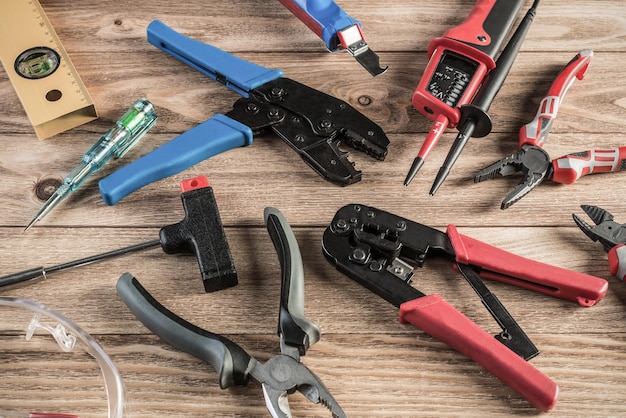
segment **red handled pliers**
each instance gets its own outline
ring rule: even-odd
[[[566,92],[576,79],[582,80],[594,53],[590,50],[582,50],[574,57],[559,74],[540,104],[535,118],[520,129],[519,138],[520,150],[480,170],[474,177],[474,182],[481,182],[498,176],[506,176],[522,171],[522,178],[518,185],[505,197],[501,204],[501,209],[506,209],[515,203],[548,178],[557,183],[570,184],[586,174],[621,171],[626,163],[626,146],[617,148],[577,152],[552,160],[547,152],[542,148],[546,140],[551,127]]]

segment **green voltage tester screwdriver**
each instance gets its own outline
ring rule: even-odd
[[[115,125],[104,134],[83,156],[81,161],[65,178],[61,185],[43,205],[25,229],[25,232],[49,213],[55,207],[65,199],[72,192],[78,189],[90,175],[98,171],[113,157],[122,158],[157,121],[157,117],[153,105],[147,99],[143,98],[136,101]]]

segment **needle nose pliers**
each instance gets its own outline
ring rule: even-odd
[[[220,389],[244,385],[252,378],[261,384],[267,408],[273,418],[291,417],[287,396],[298,390],[313,403],[320,403],[327,407],[335,418],[343,418],[347,416],[324,384],[310,369],[300,362],[300,356],[305,355],[308,348],[320,339],[320,329],[303,315],[304,295],[304,282],[302,262],[296,239],[282,214],[275,208],[266,208],[264,215],[268,231],[279,257],[282,274],[278,331],[281,353],[262,363],[253,357],[238,345],[225,337],[200,328],[186,321],[164,307],[145,290],[138,280],[128,273],[122,274],[117,284],[117,292],[132,312],[146,327],[172,345],[210,363],[219,374]]]
[[[593,54],[592,50],[582,50],[574,57],[559,74],[541,102],[535,118],[530,122],[522,127],[519,134],[520,150],[480,170],[473,179],[476,183],[491,179],[497,176],[507,176],[521,171],[522,177],[519,183],[502,201],[500,209],[507,209],[547,179],[563,184],[571,184],[584,175],[595,173],[620,171],[626,166],[626,147],[586,151],[574,153],[552,160],[547,152],[542,148],[544,144],[564,96],[574,80],[583,78]]]

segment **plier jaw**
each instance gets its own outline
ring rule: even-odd
[[[626,281],[626,224],[620,224],[614,221],[613,214],[597,206],[585,205],[580,206],[589,217],[597,226],[592,226],[575,214],[571,214],[575,223],[592,241],[601,243],[608,256],[611,275],[615,276],[619,279]]]
[[[381,68],[380,64],[380,60],[377,54],[370,49],[364,38],[359,24],[354,24],[336,32],[342,49],[346,49],[350,55],[354,57],[358,63],[370,73],[374,77],[382,74],[387,71],[388,67]]]
[[[586,235],[595,242],[597,241],[602,244],[606,252],[608,252],[617,245],[626,243],[626,225],[615,222],[614,217],[611,213],[599,207],[590,205],[581,205],[582,209],[593,222],[597,226],[592,226],[575,214],[572,214],[573,219],[576,224],[581,230]]]
[[[525,196],[545,180],[551,177],[552,167],[551,161],[548,154],[544,149],[537,146],[526,144],[518,151],[488,166],[476,173],[473,181],[477,183],[500,176],[504,177],[522,172],[522,178],[516,187],[510,192],[506,196],[502,201],[501,206],[503,210],[508,208]]]

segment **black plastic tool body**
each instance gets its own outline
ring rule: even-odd
[[[206,293],[225,289],[238,284],[237,274],[228,242],[223,227],[213,191],[211,187],[198,187],[183,191],[181,198],[185,213],[185,218],[179,223],[167,226],[162,228],[159,235],[163,251],[168,254],[186,253],[195,255],[199,265],[204,286]]]

